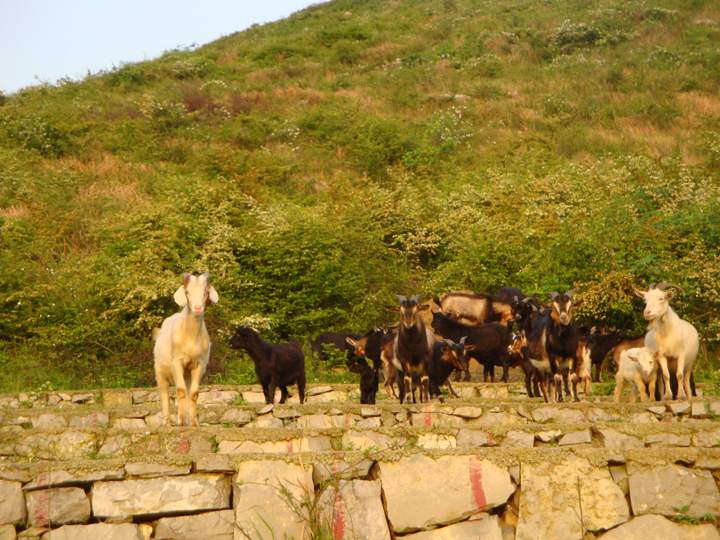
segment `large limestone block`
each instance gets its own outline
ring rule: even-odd
[[[502,530],[497,516],[489,516],[484,519],[471,520],[439,528],[429,531],[424,531],[403,537],[404,540],[503,540]]]
[[[602,540],[637,540],[660,539],[689,540],[720,540],[720,534],[712,524],[698,525],[684,525],[673,522],[659,515],[645,515],[635,518],[630,522],[613,529],[602,536]]]
[[[318,506],[323,509],[323,522],[332,533],[332,538],[341,538],[345,540],[391,540],[390,532],[381,498],[381,485],[379,481],[354,480],[349,482],[341,482],[338,490],[330,486],[322,495],[322,504]]]
[[[25,499],[22,489],[22,485],[20,482],[0,480],[0,524],[19,524],[25,521],[27,514]]]
[[[234,483],[235,535],[235,540],[259,540],[267,538],[280,538],[284,536],[301,539],[307,528],[307,519],[299,516],[296,510],[302,514],[305,510],[301,506],[312,501],[314,497],[314,489],[311,467],[307,469],[297,465],[280,461],[247,461],[240,464]]]
[[[614,482],[607,467],[595,468],[585,459],[570,454],[557,460],[521,465],[521,489],[517,540],[560,538],[569,540],[582,538],[585,532],[611,528],[629,520],[629,508],[620,487]]]
[[[360,432],[352,430],[348,430],[342,437],[342,443],[343,449],[359,451],[364,451],[368,450],[375,451],[381,451],[396,445],[402,445],[405,440],[397,440],[384,434],[371,431]]]
[[[234,513],[232,509],[189,516],[184,516],[163,518],[158,521],[154,536],[155,540],[196,540],[201,538],[205,540],[233,540],[234,528]]]
[[[42,490],[29,491],[26,496],[29,521],[32,527],[47,527],[53,524],[85,523],[90,519],[91,513],[90,502],[83,489],[74,487],[54,488]]]
[[[16,540],[17,537],[16,534],[15,526],[11,524],[4,525],[0,525],[0,540]]]
[[[221,475],[193,475],[182,477],[171,477],[148,479],[129,480],[118,482],[96,482],[92,488],[92,503],[93,513],[96,518],[124,518],[130,516],[184,512],[194,512],[206,510],[218,510],[230,508],[231,481],[228,477]]]
[[[43,536],[43,540],[145,540],[138,525],[127,523],[118,524],[100,523],[88,525],[66,525],[57,529],[52,530]]]
[[[658,514],[671,517],[677,515],[675,508],[689,507],[683,513],[694,516],[702,516],[708,513],[720,514],[720,494],[710,471],[691,469],[673,464],[669,464],[653,467],[631,462],[627,464],[631,502],[634,515],[651,514]]]
[[[485,510],[504,504],[516,490],[507,471],[477,456],[444,456],[437,459],[418,454],[393,463],[379,462],[380,475],[387,505],[387,515],[396,534],[428,529],[441,525],[453,523]]]

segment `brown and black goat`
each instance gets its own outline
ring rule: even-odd
[[[566,394],[571,395],[571,387],[574,401],[579,401],[577,396],[576,373],[578,341],[578,332],[574,321],[573,308],[579,306],[581,302],[573,304],[572,299],[575,292],[571,290],[562,295],[554,292],[550,293],[553,303],[549,314],[541,318],[530,337],[528,346],[524,350],[526,358],[531,362],[535,369],[545,401],[563,401],[563,385]]]
[[[404,394],[401,401],[407,403],[412,398],[415,403],[415,388],[420,382],[420,402],[428,402],[430,398],[429,391],[429,378],[428,373],[431,354],[435,339],[433,334],[427,329],[418,314],[420,310],[428,309],[429,305],[419,306],[418,301],[422,295],[414,295],[408,300],[404,295],[397,295],[399,307],[394,309],[400,312],[400,321],[396,338],[394,343],[393,356],[401,368],[404,384]]]
[[[379,378],[382,371],[385,389],[388,397],[397,399],[403,395],[403,385],[402,376],[398,376],[399,365],[394,364],[394,343],[397,333],[397,327],[373,328],[358,339],[347,338],[347,343],[353,347],[348,352],[348,360],[352,355],[366,358],[372,361],[374,370]],[[399,391],[397,395],[392,384],[397,384]]]
[[[285,403],[288,396],[287,385],[297,384],[300,402],[303,403],[306,383],[305,360],[300,344],[296,341],[282,344],[274,344],[264,341],[255,330],[250,327],[238,327],[229,342],[231,349],[245,349],[255,364],[255,371],[264,393],[267,405],[274,403],[275,391],[279,387],[281,391],[280,403]]]
[[[509,368],[508,347],[511,342],[510,330],[502,323],[491,323],[479,326],[462,324],[447,314],[439,311],[433,313],[433,328],[436,333],[444,338],[459,342],[463,337],[467,336],[465,344],[475,346],[467,355],[483,365],[483,374],[485,382],[489,379],[495,383],[494,370],[496,365],[501,365],[503,369],[502,381],[507,382]]]
[[[429,369],[430,397],[437,396],[443,401],[442,394],[440,388],[446,386],[451,396],[458,399],[458,396],[450,384],[449,375],[456,369],[464,370],[468,361],[467,354],[474,349],[473,345],[465,345],[466,337],[463,337],[458,344],[451,340],[436,341],[434,345]]]
[[[376,404],[376,396],[378,389],[378,373],[368,363],[365,357],[358,356],[350,353],[346,363],[350,372],[355,373],[360,375],[360,391],[361,395],[360,404]]]
[[[319,360],[327,360],[327,354],[325,350],[330,347],[334,347],[340,351],[344,352],[350,349],[347,338],[358,340],[361,336],[355,333],[343,333],[326,331],[320,333],[313,339],[311,335],[307,337],[307,341],[310,347],[312,358],[316,353]]]

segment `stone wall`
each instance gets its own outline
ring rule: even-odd
[[[200,428],[162,427],[155,389],[6,395],[0,397],[0,538],[87,539],[184,539],[309,538],[322,529],[326,538],[490,539],[595,538],[720,538],[715,520],[720,514],[720,398],[710,396],[685,402],[615,405],[606,398],[590,398],[579,403],[550,405],[526,397],[517,384],[459,385],[461,399],[405,406],[385,399],[372,406],[359,405],[357,387],[344,385],[311,385],[306,403],[265,406],[259,387],[205,387],[199,399]]]

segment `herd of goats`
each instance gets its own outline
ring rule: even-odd
[[[634,337],[604,328],[578,328],[572,311],[582,303],[573,301],[574,291],[549,294],[553,302],[548,306],[512,287],[503,288],[494,296],[464,292],[451,292],[420,305],[420,296],[397,296],[399,319],[397,326],[370,329],[365,335],[323,332],[314,339],[308,338],[312,353],[324,358],[323,348],[330,345],[347,352],[348,370],[360,374],[361,403],[374,404],[381,377],[388,396],[404,403],[415,402],[417,388],[420,402],[427,402],[435,396],[442,400],[441,387],[446,386],[451,396],[457,397],[449,380],[454,371],[470,380],[469,363],[472,358],[484,367],[484,379],[494,381],[494,367],[503,367],[502,381],[507,381],[510,367],[521,366],[529,398],[542,396],[546,402],[562,402],[565,396],[579,402],[578,387],[584,381],[586,395],[591,391],[591,369],[595,364],[595,381],[599,381],[604,359],[612,351],[617,370],[614,399],[618,403],[624,382],[632,383],[631,401],[640,400],[682,399],[695,394],[692,367],[699,348],[698,331],[675,313],[668,303],[678,286],[668,283],[651,284],[647,291],[634,290],[645,301],[644,318],[649,322],[646,334]],[[179,425],[198,426],[196,404],[200,382],[210,356],[210,342],[203,318],[205,308],[220,299],[208,275],[183,274],[183,282],[173,297],[182,310],[164,320],[160,329],[155,329],[155,369],[165,426],[170,424],[168,385],[173,381],[177,392]],[[245,350],[253,361],[267,404],[274,403],[276,388],[281,390],[280,404],[286,402],[289,385],[297,385],[300,403],[304,403],[306,379],[304,355],[299,341],[280,344],[267,343],[251,326],[239,326],[230,340],[231,348]]]

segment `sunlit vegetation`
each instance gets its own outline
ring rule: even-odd
[[[253,322],[269,340],[300,339],[323,330],[364,330],[393,320],[394,294],[435,294],[458,288],[492,293],[509,284],[547,300],[547,292],[574,289],[585,301],[578,318],[639,332],[644,328],[640,302],[631,289],[667,280],[683,286],[672,305],[699,328],[704,344],[697,375],[712,379],[719,366],[714,352],[720,330],[720,4],[705,0],[623,1],[337,0],[302,11],[283,21],[237,33],[198,49],[170,51],[154,61],[130,64],[77,81],[65,80],[0,97],[0,391],[25,391],[49,382],[55,388],[153,385],[151,330],[176,309],[171,297],[183,272],[211,272],[221,302],[208,310],[207,321],[215,346],[205,383],[253,382],[251,362],[226,346],[235,324]],[[312,364],[309,379],[343,380],[342,362],[333,367]]]

